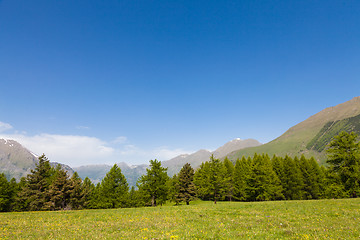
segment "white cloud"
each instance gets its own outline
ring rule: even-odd
[[[25,133],[20,133],[15,131],[11,134],[0,133],[0,138],[12,139],[18,142],[35,154],[40,155],[43,153],[48,157],[50,161],[66,164],[72,167],[95,164],[112,164],[120,162],[125,162],[130,165],[142,164],[146,164],[152,159],[157,159],[161,161],[168,160],[181,154],[189,153],[190,152],[179,148],[172,149],[165,146],[152,149],[144,149],[132,144],[129,144],[127,137],[123,136],[117,137],[114,141],[107,142],[95,137],[72,135],[60,135],[44,133],[30,136]],[[12,129],[12,125],[0,122],[0,129],[5,130]]]
[[[44,153],[51,161],[63,163],[73,167],[83,165],[93,164],[108,163],[113,161],[112,157],[113,157],[115,150],[107,145],[106,142],[100,140],[100,139],[93,137],[70,135],[62,135],[42,134],[33,136],[29,136],[20,134],[13,134],[9,135],[2,135],[1,137],[15,140],[34,153],[40,155]]]
[[[0,122],[0,132],[4,132],[13,128],[10,124],[2,122]]]

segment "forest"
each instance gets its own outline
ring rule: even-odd
[[[234,164],[226,158],[222,160],[211,157],[209,161],[202,163],[198,169],[194,170],[190,164],[185,164],[179,173],[170,178],[167,173],[167,169],[161,166],[161,162],[156,160],[150,160],[150,165],[145,175],[141,176],[137,183],[137,187],[130,188],[120,168],[115,164],[106,175],[101,182],[95,185],[86,177],[83,181],[76,172],[71,177],[59,166],[55,168],[51,167],[48,159],[43,155],[39,158],[39,162],[29,175],[18,182],[14,179],[8,181],[4,174],[0,174],[0,211],[31,211],[123,208],[161,205],[168,201],[178,204],[187,204],[196,199],[212,201],[248,201],[295,200],[360,197],[360,144],[355,133],[342,132],[335,136],[327,147],[328,157],[327,166],[320,166],[314,158],[307,158],[303,156],[293,158],[288,156],[282,157],[256,154],[252,157],[238,159]]]

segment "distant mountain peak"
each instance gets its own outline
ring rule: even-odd
[[[18,181],[22,177],[24,177],[32,171],[30,170],[35,168],[36,163],[38,163],[38,156],[21,145],[21,144],[14,140],[8,139],[0,139],[0,172],[4,173],[9,178],[15,177]],[[69,174],[73,174],[73,170],[68,166],[63,164],[59,164],[63,167],[62,168],[69,172]],[[51,166],[56,166],[58,163],[50,162]]]

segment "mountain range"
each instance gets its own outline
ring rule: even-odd
[[[163,166],[168,168],[169,177],[177,173],[185,163],[189,163],[195,168],[209,159],[212,154],[217,158],[223,159],[226,157],[233,161],[244,156],[251,156],[255,153],[283,156],[285,155],[294,156],[303,154],[308,157],[314,156],[321,163],[325,162],[326,156],[325,147],[335,135],[342,131],[353,131],[360,135],[360,97],[356,97],[351,100],[333,107],[327,108],[292,127],[279,137],[268,143],[262,144],[253,139],[235,139],[218,148],[214,151],[210,151],[202,149],[192,154],[186,154],[180,155],[172,159],[162,162]],[[14,177],[19,180],[22,177],[27,175],[35,166],[38,161],[38,157],[15,141],[11,140],[0,139],[0,172],[3,172],[9,178]],[[89,177],[95,184],[102,179],[112,166],[106,165],[91,165],[74,168],[61,164],[71,175],[76,170],[81,178]],[[125,163],[117,163],[128,181],[129,185],[134,186],[138,178],[145,173],[146,173],[147,164],[131,166]],[[54,166],[58,163],[50,163]]]
[[[252,139],[242,140],[238,138],[231,141],[220,147],[214,151],[200,150],[192,154],[186,154],[180,155],[172,159],[166,161],[162,161],[162,166],[168,168],[168,175],[172,176],[180,171],[180,170],[185,163],[190,163],[193,168],[197,168],[203,162],[208,161],[211,155],[214,154],[215,157],[219,158],[224,157],[231,152],[248,147],[252,147],[261,145],[261,143],[256,140]],[[79,175],[79,176],[83,178],[87,176],[94,182],[99,182],[112,167],[108,165],[87,165],[89,166],[84,166],[73,168]],[[149,166],[145,164],[130,166],[123,162],[118,164],[127,180],[130,186],[135,186],[138,178],[142,175],[146,173],[146,168]]]

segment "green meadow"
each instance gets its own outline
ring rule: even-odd
[[[0,213],[0,239],[360,239],[360,199],[342,199],[336,200],[279,201],[269,202],[218,202],[215,206],[214,202],[205,202],[199,201],[191,202],[189,206],[184,205],[176,206],[170,205],[155,207],[101,210],[91,210],[5,213]]]

